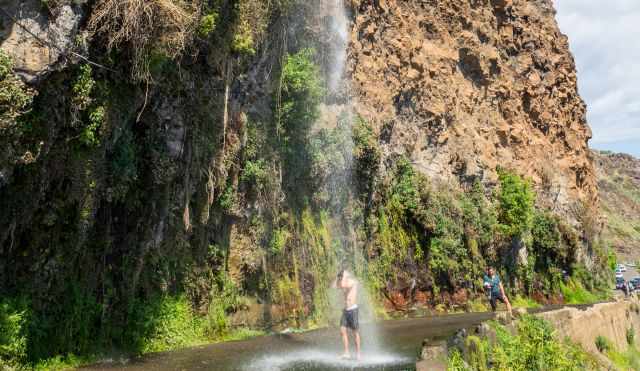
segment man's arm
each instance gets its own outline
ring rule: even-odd
[[[500,282],[499,285],[500,291],[502,296],[505,297],[506,297],[506,296],[502,282]]]

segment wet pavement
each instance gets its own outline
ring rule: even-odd
[[[240,371],[347,370],[386,370],[390,371],[415,370],[415,365],[421,351],[423,339],[427,339],[431,342],[446,340],[461,329],[471,330],[481,323],[494,318],[494,313],[463,313],[419,318],[389,320],[380,322],[375,325],[363,324],[361,329],[363,356],[361,361],[340,359],[341,343],[337,328],[328,328],[299,333],[281,334],[257,337],[252,339],[207,345],[168,352],[151,354],[125,361],[104,361],[99,364],[86,367],[82,370],[109,371],[114,370],[135,371],[212,370],[227,371],[236,370]],[[554,305],[528,311],[532,313],[554,310],[566,307],[586,309],[592,305]]]
[[[182,370],[261,370],[414,370],[416,361],[421,350],[422,341],[426,338],[434,341],[446,339],[461,328],[471,328],[494,317],[492,313],[467,313],[409,319],[382,321],[375,326],[363,325],[361,330],[363,347],[363,356],[361,361],[339,359],[341,345],[337,328],[316,330],[297,334],[283,334],[259,337],[248,340],[207,345],[170,352],[151,354],[122,363],[118,361],[112,361],[88,367],[82,370],[126,370],[130,371],[145,370],[149,371]]]

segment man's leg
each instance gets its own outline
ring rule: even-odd
[[[356,350],[356,354],[357,360],[360,360],[361,358],[361,341],[360,337],[359,330],[355,329],[356,330],[353,330],[355,341]]]
[[[350,357],[349,348],[349,344],[347,328],[345,326],[341,326],[340,329],[342,339],[344,348],[344,351],[342,357],[346,358]]]
[[[512,313],[512,309],[509,300],[506,295],[504,297],[503,295],[503,300],[507,308],[508,313],[511,315]]]

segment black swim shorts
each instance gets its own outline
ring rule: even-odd
[[[349,328],[353,330],[358,330],[359,326],[358,315],[358,308],[353,308],[355,309],[347,310],[343,310],[343,313],[340,322],[340,326],[343,327]]]
[[[503,294],[492,294],[490,299],[490,303],[493,311],[495,312],[497,308],[497,302],[499,301],[503,303],[506,303],[505,298],[501,295]]]

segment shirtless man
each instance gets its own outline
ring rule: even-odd
[[[344,352],[341,358],[349,359],[350,357],[348,331],[350,329],[355,339],[356,353],[356,359],[361,360],[361,346],[359,330],[357,297],[358,285],[357,281],[349,272],[342,270],[337,274],[336,287],[343,291],[345,304],[340,323],[340,330],[344,347]]]

